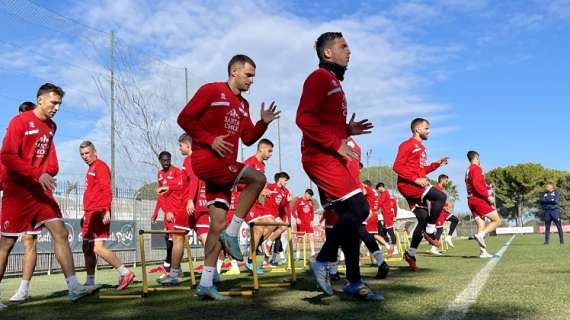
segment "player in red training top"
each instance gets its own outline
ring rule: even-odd
[[[350,136],[368,133],[373,126],[368,120],[355,121],[355,114],[347,124],[347,100],[341,85],[349,60],[351,52],[345,39],[340,32],[328,32],[319,36],[315,45],[320,67],[310,74],[305,81],[296,116],[296,122],[303,134],[301,150],[303,167],[310,179],[314,181],[320,190],[332,200],[334,209],[339,215],[339,219],[316,258],[311,264],[311,268],[321,289],[331,296],[334,292],[330,284],[328,268],[329,262],[336,261],[338,246],[342,246],[346,259],[347,278],[348,282],[343,291],[348,295],[370,300],[383,300],[383,297],[372,292],[361,279],[359,263],[359,227],[369,214],[369,206],[361,191],[359,183],[352,178],[347,168],[348,159],[357,158],[356,152],[346,143]]]
[[[81,157],[89,167],[86,176],[85,181],[86,189],[83,196],[83,201],[84,215],[82,219],[82,228],[83,248],[87,277],[85,286],[95,286],[95,273],[97,262],[97,256],[101,257],[118,271],[119,275],[119,284],[116,290],[123,290],[134,281],[135,274],[127,269],[113,252],[106,247],[105,241],[110,240],[111,206],[112,202],[111,173],[107,164],[98,158],[95,147],[91,141],[83,141],[80,145],[79,149]]]
[[[363,224],[367,233],[371,235],[373,239],[389,250],[390,246],[383,237],[379,234],[378,225],[379,196],[372,186],[371,180],[366,180],[362,182],[362,188],[370,207],[370,211],[369,215],[367,219]]]
[[[9,254],[19,235],[26,233],[32,228],[37,229],[45,226],[50,233],[55,249],[57,259],[67,280],[70,300],[76,300],[92,293],[93,289],[78,284],[74,270],[74,262],[68,240],[68,231],[62,220],[62,213],[52,193],[56,185],[55,176],[59,170],[57,157],[53,140],[56,129],[55,123],[51,120],[59,110],[64,94],[62,89],[52,84],[46,83],[40,87],[37,93],[37,104],[34,110],[22,113],[14,117],[9,123],[0,153],[0,158],[5,170],[2,183],[4,191],[2,199],[2,222],[0,228],[0,282],[7,265]],[[0,303],[0,309],[6,307]]]
[[[297,235],[295,243],[296,247],[296,260],[300,259],[300,245],[302,238],[306,236],[306,240],[308,240],[310,249],[310,256],[315,255],[315,248],[313,224],[314,218],[314,208],[313,197],[314,193],[311,189],[307,189],[302,197],[298,198],[295,203],[293,213],[293,217],[296,219]]]
[[[187,204],[185,185],[186,176],[184,172],[171,164],[171,154],[166,151],[162,151],[158,158],[162,169],[158,171],[157,176],[158,184],[157,193],[158,197],[154,212],[150,222],[156,223],[159,212],[163,212],[163,219],[165,228],[169,231],[178,230],[189,230],[189,215],[186,210]],[[165,285],[175,285],[180,283],[181,269],[180,264],[184,254],[185,240],[184,234],[171,233],[170,236],[172,243],[171,263],[170,270],[167,276],[157,279],[159,283]]]
[[[14,295],[10,298],[9,302],[23,302],[29,300],[29,285],[34,272],[37,260],[36,246],[37,244],[37,237],[41,230],[34,230],[32,225],[30,229],[21,235],[21,239],[24,249],[24,255],[22,261],[22,277],[20,285]],[[30,111],[35,108],[35,103],[26,100],[25,102],[21,103],[18,109],[19,113]],[[0,183],[1,185],[2,176],[5,169],[0,161]],[[1,224],[1,212],[0,214],[0,226]]]
[[[260,119],[254,126],[251,121],[248,101],[242,97],[241,93],[249,90],[254,78],[256,66],[252,59],[244,55],[235,55],[228,64],[228,74],[229,78],[227,82],[210,83],[201,87],[187,104],[178,117],[178,124],[194,139],[192,165],[195,175],[206,182],[206,193],[211,221],[205,248],[204,270],[196,293],[202,298],[210,298],[218,300],[226,300],[230,298],[219,294],[213,284],[216,260],[223,245],[228,254],[239,260],[244,257],[240,250],[237,235],[244,218],[265,186],[266,180],[265,176],[237,161],[239,138],[247,145],[251,145],[263,135],[269,123],[278,118],[280,112],[276,111],[276,105],[272,102],[267,110],[262,102]],[[232,188],[239,183],[246,185],[240,195],[236,211],[230,224],[226,227],[226,214],[229,208]]]
[[[486,251],[487,247],[484,239],[485,235],[495,230],[503,222],[495,208],[495,198],[489,194],[490,187],[486,182],[483,170],[480,165],[480,155],[475,151],[469,151],[467,155],[470,165],[467,171],[465,179],[468,199],[468,205],[477,224],[478,228],[478,233],[473,236],[478,243],[480,248],[480,258],[489,258],[493,256]],[[487,226],[483,218],[489,218],[491,221]]]
[[[435,238],[436,229],[435,224],[440,213],[446,201],[446,194],[432,187],[426,176],[428,174],[443,165],[447,164],[448,158],[445,157],[428,165],[426,148],[423,146],[422,141],[427,140],[430,132],[429,123],[426,119],[416,118],[411,123],[411,130],[414,136],[400,144],[393,168],[398,176],[397,185],[399,191],[407,201],[411,210],[415,215],[418,220],[418,224],[414,231],[410,247],[404,254],[404,258],[413,271],[417,271],[416,260],[416,251],[423,237],[431,244],[437,246],[438,242]],[[427,202],[430,202],[429,213]]]
[[[397,202],[390,190],[386,188],[384,183],[381,182],[376,185],[376,189],[379,194],[379,207],[383,218],[382,225],[382,233],[385,237],[390,239],[390,244],[387,245],[387,256],[398,255],[397,244],[397,240],[394,231],[394,223],[396,219],[397,215],[397,208],[398,210]]]
[[[436,238],[439,242],[443,233],[444,225],[446,221],[449,221],[450,223],[448,234],[445,238],[445,242],[451,247],[454,247],[452,240],[452,236],[459,222],[459,219],[453,215],[453,204],[449,200],[449,196],[448,199],[436,223]],[[438,176],[438,182],[434,187],[441,191],[445,193],[445,189],[449,182],[449,178],[446,174],[442,174]],[[438,249],[438,247],[432,246],[431,253],[435,255],[441,255]]]

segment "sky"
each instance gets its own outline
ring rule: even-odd
[[[252,89],[243,96],[249,100],[252,117],[257,121],[261,102],[276,101],[283,114],[280,124],[282,168],[291,174],[290,189],[298,195],[310,184],[300,165],[300,132],[295,125],[294,118],[304,79],[318,64],[313,46],[319,34],[326,31],[342,31],[351,48],[352,56],[343,85],[347,95],[349,112],[371,120],[376,125],[371,135],[356,137],[364,150],[372,150],[369,165],[392,165],[399,143],[410,136],[409,123],[415,116],[430,119],[432,134],[426,144],[430,160],[450,156],[449,165],[434,172],[448,174],[461,189],[457,210],[466,211],[463,176],[467,167],[466,152],[472,149],[479,151],[484,169],[526,162],[542,163],[547,167],[570,171],[570,144],[566,136],[570,114],[570,0],[532,1],[443,0],[439,1],[279,1],[274,0],[214,1],[49,1],[45,0],[25,1],[0,0],[0,120],[0,126],[5,127],[21,101],[32,100],[39,85],[48,81],[61,85],[67,93],[61,110],[54,119],[58,125],[56,140],[61,168],[58,181],[82,181],[86,169],[77,152],[78,144],[84,139],[94,140],[103,159],[110,159],[109,80],[109,31],[116,32],[115,65],[119,81],[126,87],[135,82],[153,102],[152,116],[159,120],[153,128],[168,140],[163,146],[180,160],[175,143],[179,132],[174,119],[186,102],[184,68],[188,69],[190,97],[203,83],[227,80],[226,63],[233,54],[246,53],[257,62],[257,74]],[[116,171],[122,185],[133,187],[155,179],[157,162],[144,151],[126,154],[123,149],[139,145],[140,132],[125,129],[128,120],[119,116],[117,124],[121,133]],[[268,163],[268,173],[278,171],[278,153]],[[277,125],[273,123],[266,136],[277,141]],[[253,154],[254,148],[245,148],[245,156]]]

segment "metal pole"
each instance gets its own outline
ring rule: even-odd
[[[366,161],[367,175],[367,179],[370,180],[370,174],[369,163],[369,159],[372,153],[372,149],[369,149],[366,153]]]
[[[111,80],[110,78],[110,97],[111,119],[111,182],[113,194],[115,194],[116,181],[115,158],[115,96],[114,63],[114,31],[110,31],[110,59],[109,63]]]
[[[280,131],[280,120],[278,117],[277,121],[278,137],[278,153],[279,167],[279,171],[282,171],[282,165],[281,148]]]
[[[185,101],[187,102],[189,98],[188,81],[188,70],[185,66],[184,71],[185,69]]]

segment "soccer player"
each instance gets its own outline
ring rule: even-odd
[[[394,224],[397,214],[397,202],[390,190],[385,187],[384,183],[379,182],[376,186],[376,189],[379,194],[379,205],[380,209],[383,219],[383,234],[388,235],[390,239],[391,244],[392,245],[388,244],[387,249],[387,256],[398,255],[397,244],[397,240],[394,231]]]
[[[111,175],[110,169],[106,163],[98,158],[96,149],[91,141],[83,141],[79,147],[81,157],[89,167],[86,176],[86,189],[83,196],[83,201],[84,215],[82,219],[82,228],[83,248],[87,277],[85,286],[95,286],[95,273],[97,262],[97,256],[101,257],[118,271],[119,275],[119,282],[117,290],[123,290],[134,281],[135,274],[124,266],[115,254],[105,246],[105,241],[110,239],[111,206],[112,202]]]
[[[280,116],[274,101],[267,110],[262,102],[260,119],[254,126],[250,118],[249,104],[241,93],[249,90],[254,78],[256,66],[252,59],[244,55],[235,55],[228,64],[228,81],[206,84],[201,87],[187,104],[178,117],[178,123],[194,140],[192,167],[197,176],[205,181],[210,217],[210,227],[205,246],[205,265],[197,292],[200,297],[218,300],[228,300],[229,298],[218,293],[213,283],[216,260],[223,245],[226,252],[236,259],[241,260],[243,256],[240,250],[237,235],[244,218],[265,186],[266,179],[263,174],[237,161],[239,138],[247,145],[255,143],[266,131],[268,124]],[[226,227],[226,214],[229,208],[232,188],[239,183],[244,184],[245,188],[241,192],[235,213],[230,224]]]
[[[151,222],[156,223],[159,211],[163,212],[165,229],[169,231],[178,230],[189,230],[189,215],[187,211],[187,199],[185,199],[185,181],[186,177],[184,172],[171,164],[171,154],[166,151],[162,151],[158,158],[162,169],[157,172],[158,185],[157,192],[158,196],[157,203]],[[172,233],[169,238],[172,239],[172,250],[170,270],[166,277],[159,278],[158,282],[163,285],[176,285],[180,283],[181,269],[181,261],[184,255],[185,237],[183,234]]]
[[[356,121],[354,113],[347,125],[347,101],[340,82],[344,79],[351,52],[345,39],[340,32],[327,32],[318,37],[315,46],[319,62],[319,68],[312,72],[305,81],[296,116],[296,122],[303,134],[301,151],[304,170],[310,178],[331,201],[333,208],[339,215],[339,220],[335,225],[315,259],[311,264],[311,268],[321,289],[328,295],[335,293],[330,283],[328,267],[330,261],[336,261],[338,246],[342,247],[346,258],[347,282],[343,290],[347,295],[375,301],[383,300],[382,296],[376,294],[362,281],[359,263],[359,227],[369,214],[369,207],[360,187],[360,182],[353,179],[347,167],[347,162],[352,158],[359,157],[347,143],[350,136],[368,133],[373,126],[368,120]],[[323,207],[331,204],[323,203]]]
[[[370,213],[368,217],[364,223],[366,232],[371,235],[374,240],[384,246],[389,250],[390,246],[383,237],[379,235],[378,224],[379,195],[374,189],[370,180],[366,180],[362,182],[363,193],[366,197],[370,207]]]
[[[314,256],[315,252],[314,233],[313,227],[314,213],[314,206],[312,196],[313,198],[314,193],[311,189],[307,189],[302,197],[298,198],[295,203],[293,214],[293,216],[296,220],[297,231],[296,260],[300,259],[300,247],[301,239],[306,235],[309,242],[310,252],[310,256]]]
[[[453,204],[447,200],[446,203],[436,223],[437,232],[436,233],[436,239],[440,240],[441,236],[443,233],[443,227],[446,221],[450,221],[450,225],[447,237],[445,239],[446,243],[451,247],[454,247],[452,240],[453,234],[459,222],[459,219],[453,215]],[[441,174],[438,178],[438,183],[434,186],[439,190],[445,193],[445,188],[449,182],[449,178],[446,174]],[[438,248],[433,249],[434,247],[432,246],[431,252],[436,255],[437,255]]]
[[[475,151],[469,151],[467,155],[470,165],[466,173],[465,181],[466,185],[468,200],[468,205],[477,224],[478,228],[478,233],[473,236],[478,243],[480,248],[480,258],[490,258],[493,256],[487,252],[487,246],[484,239],[485,235],[495,230],[502,222],[497,210],[494,208],[495,200],[489,193],[490,186],[486,182],[483,170],[480,165],[480,155]],[[487,226],[483,218],[488,218],[491,222]]]
[[[30,225],[30,229],[21,235],[21,239],[24,249],[22,273],[22,279],[18,288],[9,301],[12,302],[23,302],[29,300],[29,285],[34,272],[37,260],[36,243],[37,245],[37,235],[41,232],[38,230],[34,230]],[[25,102],[21,103],[18,109],[20,113],[30,111],[35,108],[35,103],[26,100]],[[0,161],[0,169],[2,173],[5,171]],[[2,175],[0,172],[0,183],[1,185]],[[0,217],[0,223],[1,221],[1,215]]]
[[[397,185],[399,191],[407,201],[411,210],[416,216],[418,223],[414,231],[410,247],[404,254],[404,258],[413,271],[418,271],[416,263],[416,251],[423,237],[432,245],[438,245],[438,241],[435,238],[436,229],[435,224],[440,213],[446,201],[446,194],[432,187],[425,175],[448,163],[448,156],[428,165],[426,148],[421,142],[428,139],[430,131],[428,119],[416,118],[411,123],[412,137],[400,144],[393,168],[398,176]],[[430,204],[428,213],[428,200]]]
[[[58,173],[58,162],[53,139],[56,130],[56,126],[52,119],[59,110],[65,93],[60,87],[47,83],[38,88],[36,108],[30,112],[24,112],[14,117],[9,123],[0,153],[0,159],[5,168],[5,172],[2,183],[4,191],[2,199],[2,222],[0,230],[0,282],[3,277],[7,264],[9,255],[19,235],[26,233],[30,228],[37,229],[45,226],[51,234],[56,256],[67,281],[69,292],[69,298],[74,301],[90,294],[95,290],[91,288],[78,284],[74,270],[74,262],[68,240],[68,231],[62,220],[62,214],[59,207],[52,194],[56,184],[54,176]],[[6,308],[1,303],[0,309]]]

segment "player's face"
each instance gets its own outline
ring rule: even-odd
[[[179,142],[179,151],[180,151],[182,155],[186,156],[190,156],[192,153],[191,144],[187,142]]]
[[[50,119],[54,117],[57,112],[58,112],[62,102],[62,97],[57,94],[53,92],[49,92],[38,97],[37,104],[36,108],[39,115],[46,118]]]
[[[547,192],[553,192],[554,190],[554,186],[551,184],[547,184],[545,187]]]
[[[165,171],[169,169],[171,165],[171,157],[166,156],[162,156],[159,160],[161,166]]]
[[[380,192],[384,192],[385,190],[385,188],[383,187],[378,187],[377,191],[378,190]]]
[[[312,196],[307,192],[304,194],[304,198],[307,200],[311,200]]]
[[[430,129],[429,124],[428,122],[422,122],[416,129],[416,131],[421,139],[424,140],[428,140],[428,137],[430,133]]]
[[[80,155],[84,162],[89,165],[98,158],[94,149],[90,147],[85,147],[87,148],[80,148]]]
[[[249,90],[254,81],[255,73],[255,67],[248,63],[245,63],[242,65],[237,64],[234,69],[232,73],[235,78],[235,82],[239,91],[244,92]]]
[[[449,180],[447,179],[443,179],[441,182],[442,186],[446,186],[449,182]]]
[[[342,37],[340,38],[336,38],[333,43],[331,47],[325,49],[325,56],[329,57],[331,62],[332,62],[343,67],[347,66],[349,62],[351,52],[347,43],[345,39]]]
[[[278,181],[278,182],[282,187],[286,187],[286,184],[287,186],[289,180],[285,178],[280,178]]]
[[[262,157],[263,160],[266,161],[270,159],[272,155],[273,151],[273,147],[269,145],[262,145],[261,147],[260,145],[260,150]]]

